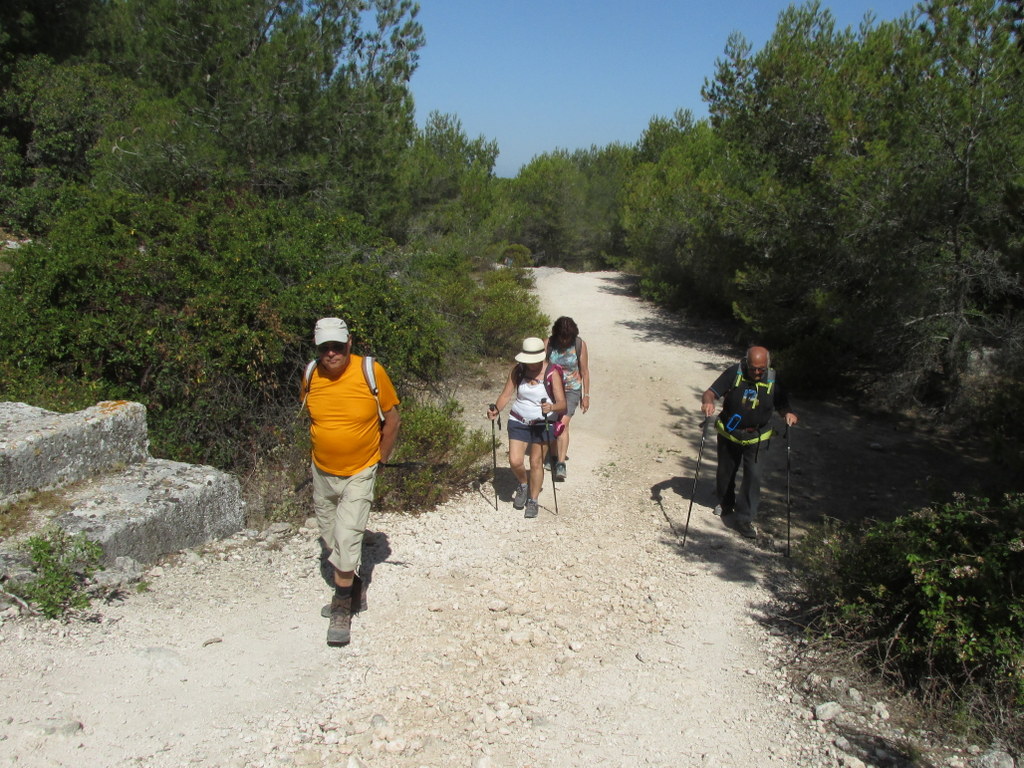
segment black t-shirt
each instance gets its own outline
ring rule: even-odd
[[[742,375],[737,383],[740,363],[731,366],[717,378],[710,388],[717,396],[724,398],[723,405],[719,418],[729,433],[736,430],[760,430],[768,425],[774,410],[784,413],[789,411],[788,396],[776,380],[769,380],[769,375],[774,376],[773,371],[769,371],[761,382],[755,382]]]

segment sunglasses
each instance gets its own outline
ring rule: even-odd
[[[325,355],[331,352],[340,355],[345,353],[347,345],[343,343],[335,342],[325,342],[317,347],[318,354]]]

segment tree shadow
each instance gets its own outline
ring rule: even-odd
[[[891,520],[925,506],[949,502],[957,491],[993,498],[1022,482],[994,465],[987,455],[984,436],[961,435],[935,425],[915,423],[899,415],[866,414],[852,409],[848,403],[793,399],[792,406],[801,418],[797,425],[788,429],[779,416],[774,416],[775,435],[764,446],[761,499],[758,523],[767,537],[779,540],[788,537],[794,540],[829,518],[853,524],[869,520]],[[699,453],[702,457],[696,503],[708,503],[713,497],[713,478],[717,463],[717,439],[712,421],[701,431],[702,418],[693,411],[665,402],[662,408],[676,420],[669,429],[681,441],[679,468],[692,479]],[[701,436],[706,440],[701,453]]]
[[[362,559],[358,574],[360,579],[363,583],[363,593],[360,597],[362,601],[356,611],[361,613],[369,599],[367,594],[370,590],[373,581],[374,569],[380,564],[386,562],[390,558],[392,551],[387,534],[381,531],[372,531],[368,529],[364,532],[362,548]]]
[[[742,348],[737,345],[735,330],[721,320],[705,318],[694,320],[682,314],[658,306],[639,297],[639,283],[637,277],[616,273],[602,274],[599,291],[607,294],[635,298],[642,302],[647,316],[639,320],[620,321],[619,325],[633,331],[639,340],[652,341],[691,347],[710,352],[720,353],[722,349],[734,348],[738,356],[742,354]]]
[[[762,579],[760,566],[743,545],[755,543],[741,538],[727,519],[712,516],[719,526],[709,531],[690,526],[694,515],[711,515],[706,508],[714,504],[713,483],[703,482],[699,476],[695,485],[692,473],[687,477],[677,475],[658,482],[651,486],[651,499],[657,503],[673,535],[664,537],[660,542],[683,557],[713,564],[719,577],[725,581],[751,583]],[[675,497],[679,503],[668,505],[674,512],[669,514],[664,503],[665,497]],[[691,492],[695,493],[691,506]]]
[[[619,272],[613,273],[607,273],[601,276],[601,284],[598,290],[603,293],[620,296],[631,297],[639,297],[639,280],[636,276]]]
[[[793,397],[793,407],[802,420],[790,433],[789,462],[785,451],[775,447],[783,442],[781,432],[773,448],[763,483],[761,516],[774,535],[781,535],[787,515],[801,530],[828,517],[849,521],[892,518],[926,505],[945,502],[957,491],[994,497],[1009,489],[1021,487],[1022,481],[987,459],[987,435],[958,433],[927,418],[914,418],[899,414],[877,414],[866,411],[863,395],[850,391],[827,400]],[[731,350],[739,360],[746,345],[738,343],[734,326],[701,318],[699,322],[645,302],[645,318],[621,322],[641,339],[695,348],[716,356],[698,363],[708,374],[708,385],[722,369],[720,354]],[[665,410],[680,419],[671,430],[695,451],[701,436],[692,412],[664,403]],[[634,276],[612,273],[601,276],[601,292],[638,297],[639,282]],[[799,382],[788,382],[791,392],[797,391]],[[790,493],[788,506],[786,496],[787,467]],[[694,388],[691,394],[698,398],[704,389]]]

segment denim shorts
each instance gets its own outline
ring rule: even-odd
[[[554,425],[542,422],[532,425],[527,425],[511,418],[507,419],[507,426],[509,441],[513,440],[529,444],[538,443],[544,444],[548,442],[549,438],[554,439]]]

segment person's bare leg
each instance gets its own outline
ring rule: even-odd
[[[529,493],[529,498],[535,500],[539,498],[539,494],[543,488],[544,470],[544,445],[541,443],[530,443]]]
[[[525,465],[525,457],[527,444],[517,440],[510,440],[508,452],[509,462],[510,467],[519,484],[528,483],[527,472]]]
[[[557,445],[557,461],[561,463],[565,462],[567,457],[569,441],[569,424],[572,418],[567,415],[562,417],[562,421],[565,426],[562,432],[558,437],[556,441]]]

